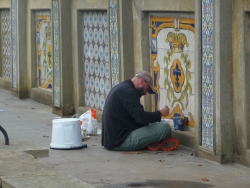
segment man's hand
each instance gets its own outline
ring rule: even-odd
[[[165,106],[164,108],[160,110],[162,116],[165,117],[169,115],[169,112],[170,110],[168,106]]]

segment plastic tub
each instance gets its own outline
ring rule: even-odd
[[[52,120],[52,137],[50,147],[52,149],[73,149],[82,148],[83,146],[81,133],[80,124],[80,120],[76,118],[63,118],[61,119],[56,119]]]

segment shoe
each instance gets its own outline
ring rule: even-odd
[[[160,143],[156,143],[158,142],[148,145],[148,149],[152,151],[161,151],[159,150],[166,151],[171,151],[175,149],[179,146],[179,143],[177,139],[173,138],[168,138],[170,139],[167,139],[164,141]]]

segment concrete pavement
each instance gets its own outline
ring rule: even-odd
[[[4,137],[0,131],[0,187],[15,187],[19,188],[40,187],[109,187],[115,188],[130,187],[197,187],[201,188],[212,187],[226,188],[235,187],[250,187],[250,168],[241,165],[236,163],[223,165],[215,162],[195,157],[192,149],[180,146],[177,150],[170,152],[151,152],[147,150],[132,152],[124,152],[108,151],[101,146],[101,135],[91,136],[91,139],[85,142],[88,146],[87,148],[75,150],[53,150],[49,148],[51,140],[52,126],[52,120],[60,117],[56,115],[52,114],[50,106],[43,105],[28,99],[19,99],[11,95],[9,91],[0,89],[0,124],[8,133],[10,140],[10,147],[9,149],[4,146]],[[49,152],[49,157],[37,158],[22,151],[28,151],[29,143],[33,144],[32,148],[38,150],[44,150]]]

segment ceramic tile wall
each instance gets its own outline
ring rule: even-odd
[[[84,11],[83,16],[83,27],[84,57],[84,61],[85,87],[85,104],[90,107],[103,110],[104,105],[106,97],[110,90],[110,72],[109,53],[109,49],[108,45],[109,41],[109,37],[108,28],[109,30],[107,12],[105,11]]]
[[[60,36],[59,27],[59,4],[58,0],[53,0],[52,3],[53,24],[53,42],[54,46],[53,51],[53,73],[53,103],[55,107],[60,107],[60,57],[60,51],[59,40]]]
[[[37,87],[38,87],[51,90],[53,82],[52,77],[53,66],[52,55],[52,49],[51,28],[51,20],[50,11],[36,11],[35,15],[36,29],[36,45],[37,73],[37,80],[36,78],[37,83]]]
[[[17,0],[11,0],[11,30],[12,48],[12,86],[13,88],[17,88],[18,81],[17,76],[18,72],[17,71]]]
[[[189,15],[183,18],[155,16],[150,15],[150,43],[151,65],[151,69],[154,80],[154,86],[157,91],[157,93],[154,100],[156,109],[160,109],[167,105],[168,105],[172,111],[178,104],[184,115],[190,118],[190,116],[194,117],[194,50],[194,19],[189,18]]]
[[[213,0],[203,0],[202,3],[202,53],[203,51],[202,60],[202,146],[212,149],[213,147]]]
[[[2,77],[9,79],[12,79],[12,63],[11,38],[11,33],[10,10],[2,10],[1,13],[1,29],[2,47]]]
[[[111,55],[111,62],[112,72],[111,70],[112,76],[112,87],[113,87],[118,84],[119,84],[119,64],[118,45],[118,35],[117,10],[117,0],[111,0],[109,1],[110,13],[110,37]]]

